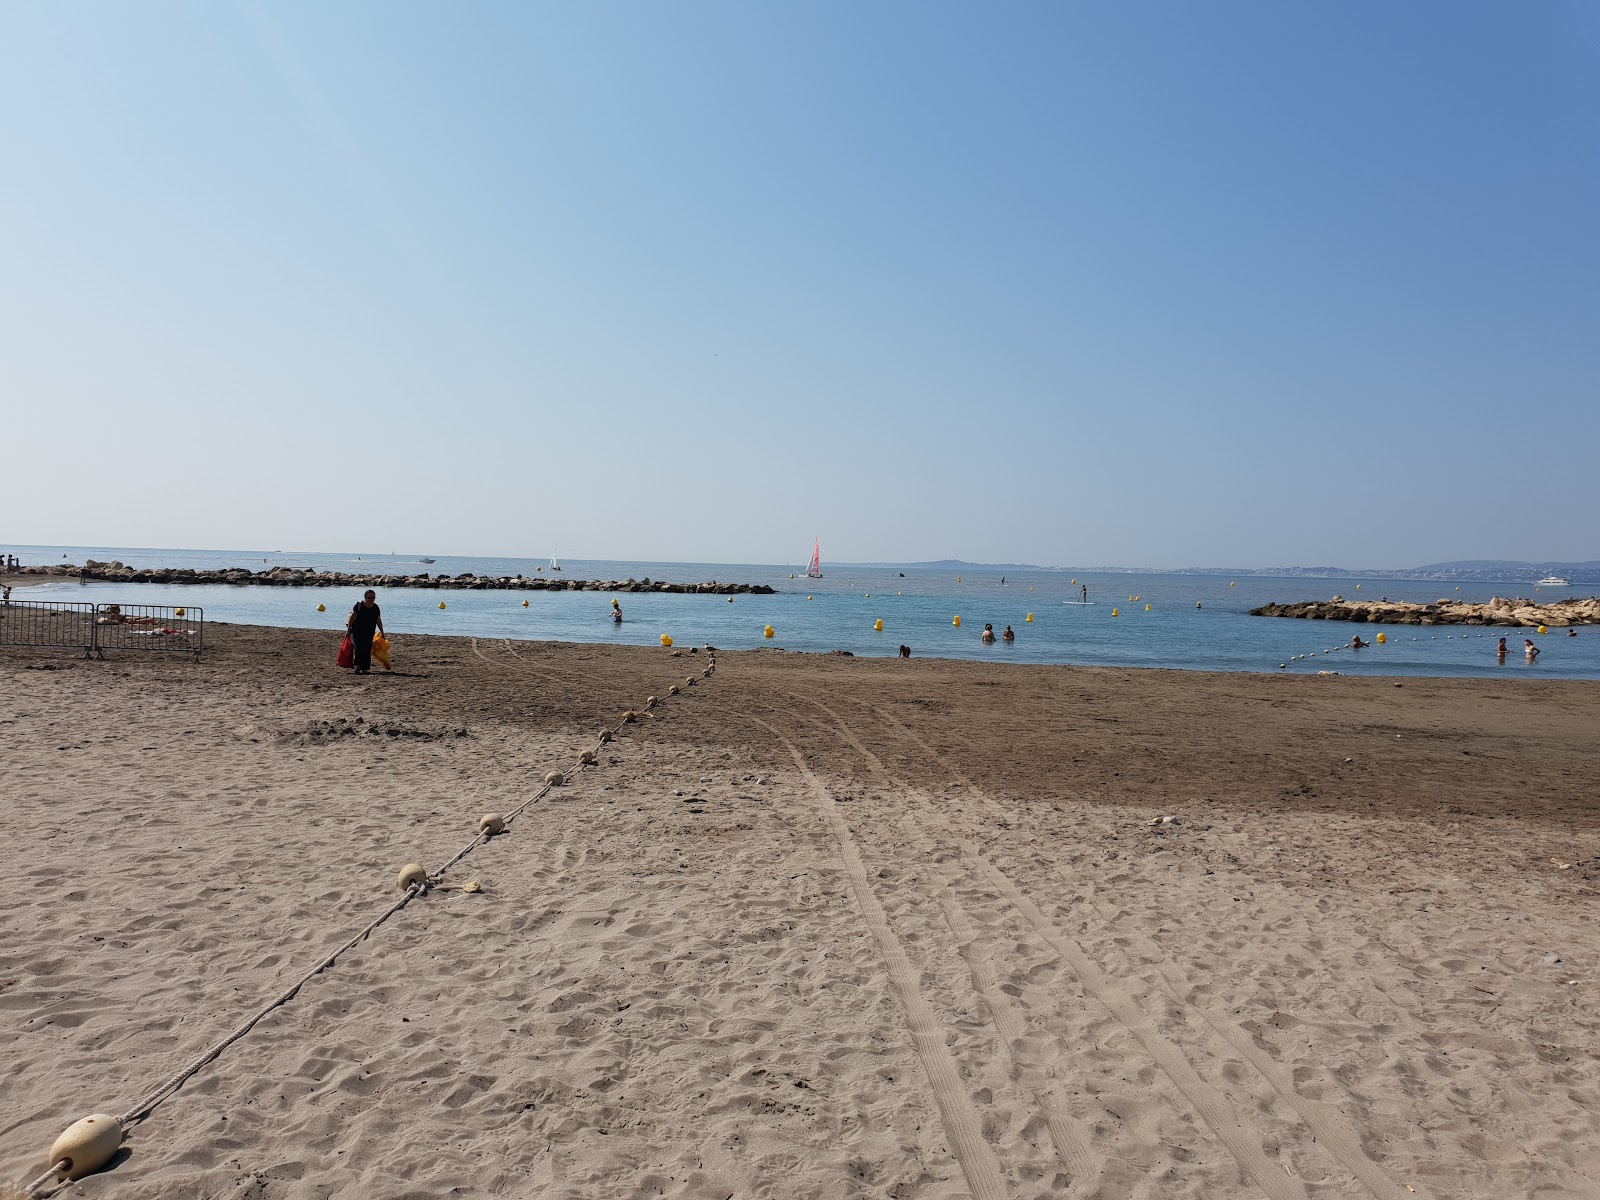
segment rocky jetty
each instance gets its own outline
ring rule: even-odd
[[[673,583],[646,579],[610,580],[582,580],[540,576],[489,577],[465,573],[453,576],[358,574],[283,567],[257,572],[244,568],[197,570],[182,568],[135,569],[120,562],[87,561],[81,567],[74,564],[21,567],[15,574],[130,583],[246,585],[296,587],[423,588],[462,590],[581,591],[644,593],[693,593],[722,595],[773,594],[776,589],[765,585],[713,581],[702,583]]]
[[[1576,598],[1540,603],[1524,598],[1511,599],[1496,597],[1487,603],[1473,603],[1445,598],[1429,604],[1382,601],[1348,601],[1337,595],[1330,601],[1305,601],[1287,604],[1271,604],[1251,610],[1251,615],[1391,624],[1507,626],[1520,627],[1561,627],[1584,624],[1600,624],[1600,597]]]

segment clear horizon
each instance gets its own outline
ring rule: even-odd
[[[1292,9],[1270,4],[1022,5],[996,12],[936,4],[607,8],[241,1],[228,6],[9,5],[0,18],[0,392],[8,403],[8,500],[0,536],[34,544],[413,544],[467,556],[549,554],[645,561],[795,561],[819,534],[833,561],[927,561],[959,545],[980,561],[1417,564],[1478,558],[1576,562],[1600,558],[1592,450],[1600,434],[1600,7],[1569,1]]]
[[[934,560],[824,560],[833,567],[916,567],[949,562],[982,569],[1028,569],[1054,571],[1169,573],[1215,573],[1224,575],[1231,571],[1265,573],[1277,570],[1342,570],[1352,573],[1401,572],[1446,564],[1477,565],[1504,563],[1532,568],[1550,565],[1581,566],[1596,563],[1600,560],[1548,559],[1530,561],[1507,559],[1446,560],[1390,566],[1379,566],[1326,563],[1203,564],[1163,565],[1128,563],[1053,563],[984,561],[947,556]],[[173,551],[181,553],[224,555],[254,555],[259,553],[329,557],[351,555],[371,557],[375,561],[421,561],[422,552],[312,549],[272,550],[245,548],[126,546],[117,547],[62,543],[0,546],[0,549],[92,550],[154,552]],[[722,558],[680,559],[638,559],[585,555],[561,556],[569,561],[747,566],[787,569],[802,564],[803,560],[737,560]],[[543,561],[549,554],[463,554],[440,552],[431,557]],[[47,563],[29,563],[25,565],[51,565]]]

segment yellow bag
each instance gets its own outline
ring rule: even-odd
[[[382,634],[376,634],[373,639],[371,652],[372,658],[378,661],[386,671],[392,671],[392,666],[390,662],[390,641]]]

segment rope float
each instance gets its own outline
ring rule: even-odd
[[[23,1200],[49,1195],[65,1184],[103,1168],[120,1151],[128,1131],[178,1091],[182,1085],[245,1036],[271,1012],[292,1000],[306,983],[325,970],[418,897],[433,889],[445,889],[439,878],[478,847],[507,832],[516,817],[567,781],[567,774],[557,769],[546,773],[542,787],[507,814],[488,813],[479,818],[476,837],[431,874],[420,862],[405,863],[395,880],[403,895],[357,934],[328,955],[239,1026],[120,1115],[93,1113],[76,1121],[58,1136],[50,1148],[48,1170],[21,1188]],[[616,732],[636,718],[634,710],[626,710],[615,727],[601,729],[597,742],[602,747],[613,740]],[[579,756],[577,769],[598,764],[598,750],[585,750]],[[716,665],[714,651],[701,677],[710,678]],[[463,892],[481,891],[475,880],[459,887]],[[658,700],[651,695],[644,706],[652,709]],[[671,685],[668,695],[681,694],[678,685]],[[684,682],[692,686],[697,680],[691,675]]]

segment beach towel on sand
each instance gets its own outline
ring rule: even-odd
[[[354,645],[351,637],[347,634],[341,643],[338,653],[337,664],[340,668],[350,669],[354,668]]]
[[[379,662],[388,671],[392,671],[390,660],[390,641],[382,634],[376,634],[373,639],[371,651],[372,658]]]

